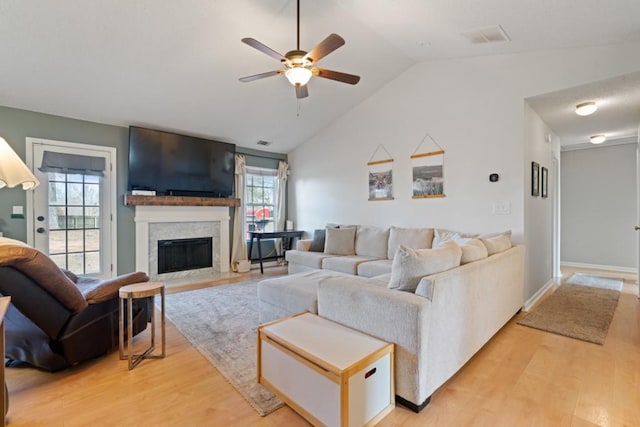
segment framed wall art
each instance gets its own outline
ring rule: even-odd
[[[531,194],[534,198],[535,197],[539,196],[540,190],[539,192],[540,186],[540,165],[536,162],[532,162],[531,179]]]
[[[547,198],[548,196],[548,170],[546,167],[542,167],[541,170],[541,197],[543,198]]]

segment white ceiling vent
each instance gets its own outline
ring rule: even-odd
[[[263,140],[259,140],[256,145],[267,146],[271,144],[271,142]]]
[[[462,33],[463,36],[468,39],[471,43],[475,44],[488,43],[503,42],[507,42],[512,41],[500,25],[493,26],[480,28],[467,31]]]

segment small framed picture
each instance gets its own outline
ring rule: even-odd
[[[532,162],[531,181],[531,195],[535,197],[539,196],[540,180],[539,178],[540,166],[537,162]]]
[[[547,198],[548,196],[548,170],[546,167],[542,167],[541,170],[541,197],[543,198]]]

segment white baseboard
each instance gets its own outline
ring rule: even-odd
[[[631,267],[611,266],[609,265],[602,265],[583,263],[569,262],[561,261],[560,265],[563,266],[577,268],[595,269],[627,273],[635,273],[638,271],[637,268]]]
[[[555,281],[551,279],[542,287],[531,297],[526,301],[523,307],[523,311],[527,312],[528,311],[529,311],[534,304],[538,301],[547,290],[554,285]]]

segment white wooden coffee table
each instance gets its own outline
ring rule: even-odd
[[[303,313],[273,322],[259,327],[258,342],[258,381],[276,394],[289,406],[314,425],[339,426],[353,426],[374,425],[395,407],[393,360],[395,346],[309,313]]]

